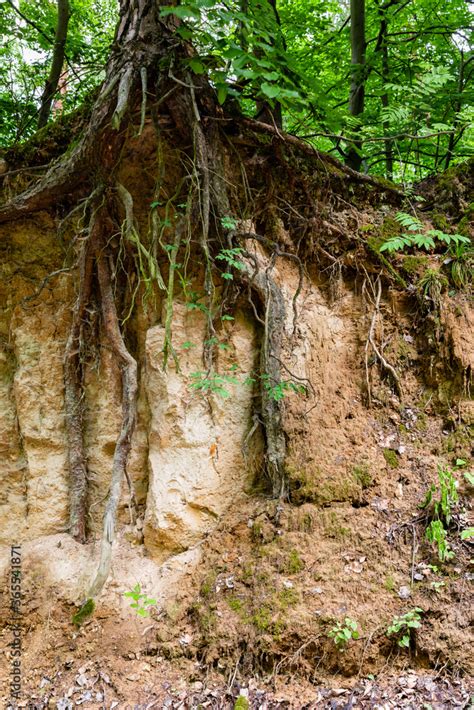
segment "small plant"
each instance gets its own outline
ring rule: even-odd
[[[72,616],[72,620],[73,624],[80,628],[85,619],[92,615],[95,608],[95,604],[93,599],[90,598],[85,601],[77,612]]]
[[[470,238],[459,234],[449,234],[436,229],[426,229],[419,219],[407,213],[399,212],[395,217],[398,223],[407,230],[400,235],[392,237],[385,241],[380,248],[380,252],[386,251],[391,252],[401,251],[413,247],[422,248],[426,250],[435,249],[438,241],[448,246],[455,246],[463,244],[470,244]]]
[[[242,262],[240,257],[244,250],[238,247],[228,249],[223,249],[216,255],[216,259],[226,262],[228,268],[231,267],[241,271],[245,270],[246,267],[244,263]],[[222,278],[229,280],[233,280],[233,275],[230,271],[226,271],[221,273]]]
[[[397,644],[402,648],[409,648],[413,630],[419,628],[421,625],[421,615],[423,612],[422,608],[417,607],[402,615],[403,616],[394,617],[386,632],[388,637],[393,636],[397,637]]]
[[[351,639],[355,640],[359,638],[359,635],[357,622],[349,617],[345,617],[344,622],[338,623],[328,631],[328,638],[333,638],[335,643],[339,650],[343,650]]]
[[[474,527],[470,527],[460,532],[462,533],[460,533],[461,540],[470,540],[474,538]]]
[[[472,282],[474,267],[474,248],[472,244],[461,243],[450,246],[448,258],[444,263],[450,263],[451,277],[455,286],[460,289],[465,288],[468,284]]]
[[[418,291],[427,299],[430,299],[434,304],[439,305],[442,293],[448,288],[449,284],[447,277],[437,269],[427,269],[417,284]]]
[[[148,617],[150,614],[149,607],[156,605],[156,600],[147,596],[146,594],[141,593],[141,587],[139,583],[130,591],[123,594],[124,597],[130,598],[134,601],[129,606],[134,609],[137,615],[143,617]]]
[[[229,230],[235,230],[238,224],[238,220],[231,216],[223,216],[225,217],[221,217],[221,224],[224,229]]]
[[[443,562],[447,561],[453,558],[456,554],[452,551],[447,539],[447,532],[441,520],[433,520],[428,526],[425,533],[427,541],[435,544],[437,548],[439,560]]]
[[[288,574],[296,574],[300,572],[304,569],[304,563],[301,558],[297,550],[295,549],[290,551],[286,566],[286,570]]]
[[[433,518],[443,520],[448,526],[452,517],[452,509],[457,503],[459,499],[457,490],[458,486],[458,482],[451,471],[447,468],[438,467],[438,478],[439,484],[438,495],[438,500],[434,500],[437,489],[436,485],[432,484],[426,495],[425,499],[419,508],[428,509],[431,505],[433,508]]]
[[[271,384],[270,377],[267,373],[261,376],[264,387],[271,399],[278,401],[282,400],[288,392],[294,392],[300,394],[305,394],[307,390],[305,385],[297,383],[291,380],[282,380],[275,384]]]
[[[465,479],[469,485],[474,486],[474,473],[470,472],[464,472],[463,474]]]
[[[437,546],[439,560],[442,562],[448,561],[454,557],[454,553],[451,549],[447,539],[447,528],[452,518],[452,510],[459,500],[457,489],[458,483],[453,474],[449,469],[438,466],[438,476],[439,486],[432,484],[425,497],[425,499],[419,507],[423,509],[431,509],[430,514],[431,519],[426,529],[426,539]]]
[[[215,373],[207,374],[201,371],[191,373],[190,377],[193,381],[189,384],[190,388],[204,395],[211,394],[215,394],[220,396],[224,399],[230,397],[230,391],[225,388],[229,385],[238,385],[238,379],[232,374],[221,374]],[[231,372],[235,371],[231,367]]]

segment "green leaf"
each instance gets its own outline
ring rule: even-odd
[[[193,58],[188,61],[188,64],[192,71],[196,74],[201,75],[199,74],[203,74],[206,72],[206,68],[202,62],[197,58]]]
[[[280,87],[274,84],[270,84],[266,82],[263,82],[260,87],[262,92],[269,98],[275,98],[280,95],[281,91]]]
[[[217,94],[218,102],[221,106],[224,103],[227,97],[228,93],[228,86],[224,84],[221,85],[217,87]]]
[[[185,19],[189,18],[197,20],[201,20],[201,13],[196,7],[183,5],[179,5],[175,6],[162,6],[160,10],[160,16],[164,17],[173,14],[181,19]]]

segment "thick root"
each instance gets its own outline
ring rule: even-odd
[[[110,489],[105,511],[99,564],[97,572],[89,590],[88,597],[93,599],[100,593],[108,577],[110,569],[117,512],[123,479],[126,475],[126,468],[131,446],[131,441],[136,421],[138,383],[137,382],[137,364],[135,360],[126,348],[120,328],[112,290],[110,271],[106,255],[97,251],[97,267],[102,309],[103,325],[107,338],[115,356],[120,363],[122,378],[122,421],[121,430],[116,445],[113,462]]]
[[[82,364],[81,359],[83,322],[92,287],[93,259],[91,252],[91,243],[94,237],[94,228],[88,241],[82,247],[79,259],[79,291],[73,313],[73,317],[64,357],[65,416],[68,445],[68,458],[70,481],[70,532],[73,538],[79,542],[84,543],[86,538],[87,489],[87,467],[83,441],[83,411]]]

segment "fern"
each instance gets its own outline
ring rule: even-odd
[[[428,251],[436,248],[438,243],[446,244],[448,247],[470,244],[470,238],[459,234],[448,234],[437,229],[432,229],[426,230],[419,219],[407,213],[400,212],[395,215],[396,221],[408,231],[400,235],[394,236],[385,241],[380,248],[380,252],[386,251],[390,253],[397,251],[401,251],[407,248],[415,247]]]

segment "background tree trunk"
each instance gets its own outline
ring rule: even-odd
[[[65,55],[65,48],[67,37],[68,27],[70,16],[70,8],[68,0],[57,0],[57,22],[53,53],[53,57],[49,76],[46,82],[42,97],[38,120],[38,128],[45,126],[48,121],[54,96],[58,87],[59,82],[64,63]]]
[[[351,116],[356,117],[360,115],[364,109],[365,91],[365,52],[366,48],[365,33],[365,0],[351,0],[350,6],[351,10],[351,28],[350,32],[351,40],[351,59],[352,71],[349,101],[349,109]],[[346,160],[347,165],[353,169],[360,170],[362,162],[361,148],[362,144],[360,140],[355,140],[348,148]]]

